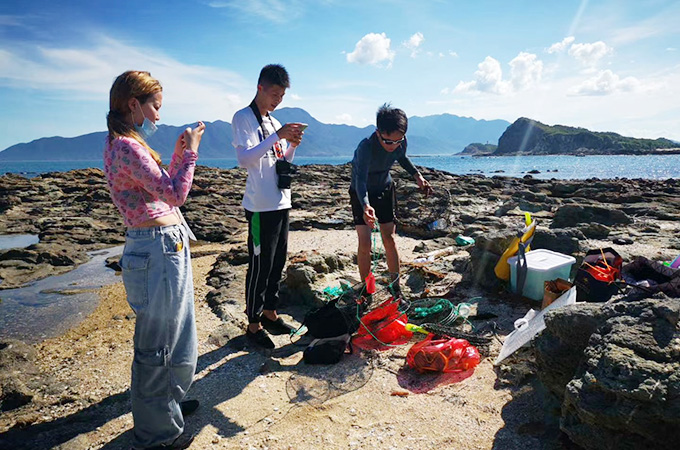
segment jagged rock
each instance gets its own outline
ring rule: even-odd
[[[315,270],[308,265],[299,263],[295,264],[289,264],[286,270],[285,285],[292,290],[304,290],[309,289],[309,286],[315,281],[317,274]]]
[[[632,239],[628,238],[616,238],[612,240],[613,243],[619,245],[630,245],[634,243],[634,242]]]
[[[627,225],[633,222],[632,218],[622,211],[618,209],[589,205],[565,205],[558,208],[554,216],[551,228],[560,228],[573,227],[581,224],[594,222],[609,226],[618,225]]]
[[[596,303],[583,303],[576,305],[572,305],[548,312],[544,316],[546,328],[534,341],[536,360],[539,367],[538,376],[544,386],[562,402],[564,397],[565,386],[573,377],[579,365],[583,359],[583,352],[586,347],[591,336],[601,321],[602,304]]]
[[[5,379],[0,379],[0,411],[9,411],[25,405],[31,402],[35,396],[36,393],[28,388],[21,379],[20,377],[2,377]]]
[[[578,229],[586,238],[591,239],[606,239],[611,231],[610,227],[597,223],[590,223],[578,227]]]
[[[39,371],[35,363],[36,354],[34,348],[18,340],[6,340],[0,343],[0,410],[7,411],[18,408],[32,401],[36,394],[26,383],[30,383],[30,379],[38,375]]]
[[[558,398],[563,398],[561,414],[561,428],[573,442],[589,450],[609,449],[613,448],[629,450],[644,448],[667,449],[676,448],[680,433],[680,299],[658,294],[653,298],[637,300],[626,298],[600,305],[576,305],[546,314],[546,329],[536,341],[537,359],[539,377]]]
[[[10,195],[0,195],[0,213],[10,209],[14,206],[19,205],[22,203],[20,198],[18,196]]]
[[[547,249],[567,255],[572,255],[579,252],[580,248],[580,242],[586,238],[581,231],[575,228],[563,229],[550,229],[542,227],[537,227],[531,247],[533,249]]]
[[[114,257],[110,257],[105,260],[105,266],[117,272],[121,272],[123,270],[120,266],[120,256],[112,256]]]

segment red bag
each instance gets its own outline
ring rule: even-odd
[[[407,362],[410,367],[415,369],[421,373],[429,371],[449,373],[464,371],[472,369],[478,365],[480,361],[480,356],[478,350],[467,341],[462,339],[450,338],[432,339],[436,336],[430,332],[425,340],[415,344],[410,348],[407,354]]]
[[[601,249],[593,249],[588,251],[574,279],[574,284],[577,288],[577,300],[591,302],[607,302],[619,289],[616,282],[621,279],[621,272],[623,261],[622,257],[612,248],[605,248]]]
[[[365,349],[385,350],[391,347],[382,344],[401,345],[409,341],[413,334],[411,331],[406,330],[405,326],[408,322],[407,316],[398,310],[399,302],[391,298],[375,309],[362,317],[357,334],[351,342],[360,348]]]

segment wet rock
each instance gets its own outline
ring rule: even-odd
[[[120,256],[113,256],[115,257],[110,257],[105,260],[105,266],[117,272],[121,272],[123,270],[120,266]]]

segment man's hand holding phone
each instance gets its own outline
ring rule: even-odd
[[[300,143],[304,134],[304,129],[307,129],[307,124],[301,123],[288,123],[276,132],[280,139],[285,139],[293,145],[297,147]]]

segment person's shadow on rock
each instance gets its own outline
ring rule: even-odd
[[[186,430],[191,433],[197,433],[208,425],[216,428],[219,435],[223,437],[231,437],[242,431],[242,427],[236,424],[217,409],[218,405],[238,395],[258,374],[258,361],[254,358],[243,358],[247,355],[231,357],[234,352],[233,346],[225,346],[200,356],[198,360],[195,380],[189,392],[188,398],[197,399],[201,402],[199,409],[191,416],[186,419]],[[17,425],[0,435],[0,448],[10,448],[14,450],[57,447],[61,449],[86,448],[85,441],[81,435],[89,433],[130,412],[130,401],[129,390],[105,398],[99,402],[70,415],[50,421],[24,427]],[[107,443],[101,448],[108,450],[129,449],[132,442],[132,430],[128,430]]]

